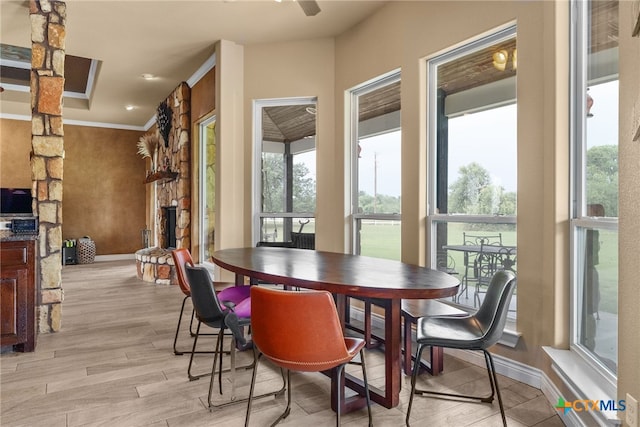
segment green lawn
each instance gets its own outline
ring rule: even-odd
[[[618,244],[617,233],[600,231],[600,244],[599,263],[596,267],[599,273],[600,299],[599,311],[617,314],[617,289],[618,277],[617,250]],[[361,236],[361,255],[399,260],[401,251],[400,222],[379,222],[363,222]],[[448,240],[451,244],[463,244],[463,232],[478,234],[483,234],[483,230],[473,229],[473,225],[457,223],[450,223],[447,228]],[[490,231],[484,231],[484,234],[495,234],[499,231],[502,235],[502,241],[504,245],[516,245],[516,232],[513,226],[499,226],[491,225],[494,229]],[[463,275],[464,271],[463,253],[455,251],[449,251],[449,255],[453,258],[456,270]],[[514,268],[517,270],[517,263]]]

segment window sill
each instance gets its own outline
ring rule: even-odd
[[[552,361],[552,369],[569,389],[575,395],[576,399],[587,400],[616,400],[616,386],[606,379],[586,363],[580,356],[569,350],[561,350],[546,346],[542,346],[543,350],[545,351]],[[608,410],[610,411],[590,411],[574,415],[578,416],[587,414],[594,418],[600,425],[613,426],[617,426],[621,425],[621,421],[618,417],[618,411]]]

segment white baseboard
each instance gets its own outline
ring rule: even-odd
[[[496,372],[509,378],[523,383],[541,390],[544,395],[550,403],[555,406],[561,396],[560,391],[545,373],[541,370],[514,360],[492,353]],[[451,349],[445,349],[446,353],[472,364],[483,367],[487,366],[482,352]],[[575,411],[570,411],[566,414],[560,414],[561,420],[566,426],[573,427],[587,427],[587,424],[576,415]],[[364,311],[357,307],[351,307],[351,317],[359,321],[363,321],[364,317]],[[383,320],[380,316],[372,315],[372,323],[375,328],[383,328]]]

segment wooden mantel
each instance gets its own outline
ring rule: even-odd
[[[149,174],[144,181],[145,184],[153,182],[158,181],[166,182],[175,180],[178,176],[178,172],[164,171],[160,171]]]

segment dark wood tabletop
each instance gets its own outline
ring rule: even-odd
[[[366,297],[389,299],[442,298],[456,294],[459,281],[455,277],[436,270],[396,261],[355,255],[288,248],[256,247],[218,250],[212,254],[212,261],[223,268],[241,275],[284,285],[326,290],[333,293]]]
[[[346,254],[289,248],[261,247],[218,250],[212,254],[212,261],[219,266],[236,274],[236,284],[244,283],[245,277],[288,286],[329,291],[335,295],[338,314],[344,327],[346,302],[348,296],[377,299],[376,304],[384,308],[385,360],[385,389],[369,386],[372,400],[388,408],[397,407],[402,383],[401,376],[401,299],[424,299],[441,298],[456,295],[459,284],[458,279],[443,272],[396,261]],[[345,373],[339,379],[333,372],[331,381],[339,381],[360,394],[343,399],[340,404],[343,412],[347,412],[363,407],[364,386],[362,380]]]

